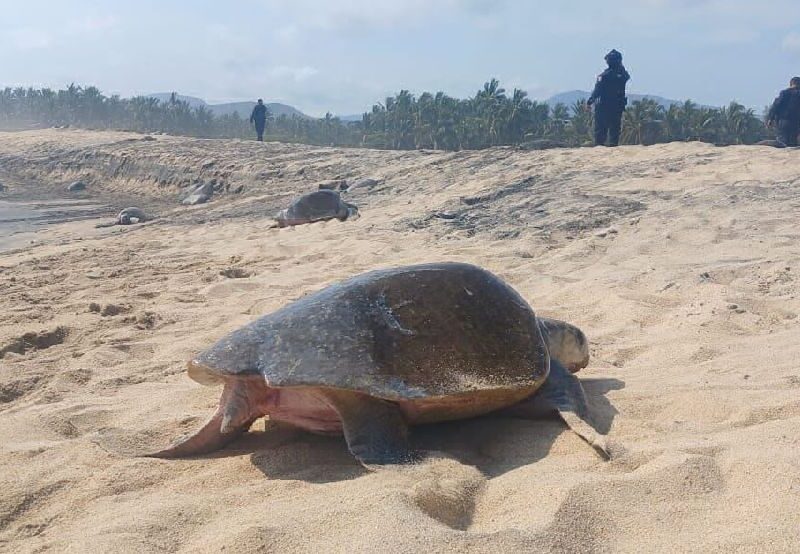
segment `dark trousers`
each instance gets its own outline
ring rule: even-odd
[[[265,125],[266,121],[262,121],[256,120],[254,122],[256,131],[257,133],[257,140],[259,141],[263,141],[263,137],[265,129]]]
[[[619,144],[622,122],[622,110],[605,109],[600,106],[595,108],[594,133],[594,140],[596,145],[616,146]]]
[[[794,147],[798,146],[798,134],[800,134],[800,122],[782,120],[777,123],[776,128],[777,140],[784,144],[786,147]]]

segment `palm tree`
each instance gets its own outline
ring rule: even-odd
[[[582,99],[575,102],[571,108],[572,114],[569,129],[570,142],[574,145],[578,146],[583,144],[584,142],[592,140],[592,130],[594,122],[594,116],[593,112],[588,105],[586,99]]]
[[[626,144],[642,144],[646,145],[655,144],[661,137],[664,120],[664,108],[652,99],[645,98],[635,102],[625,111],[623,119],[622,142]]]

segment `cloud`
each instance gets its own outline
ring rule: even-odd
[[[90,16],[65,22],[62,26],[51,26],[47,29],[30,26],[26,26],[11,30],[6,33],[6,40],[13,49],[24,51],[37,50],[52,48],[62,41],[75,35],[98,33],[115,27],[118,22],[117,16],[109,15],[102,16]]]
[[[50,34],[40,29],[29,27],[25,27],[9,31],[8,36],[13,48],[20,50],[28,50],[43,49],[49,47],[52,42],[52,38]]]
[[[296,82],[301,82],[305,81],[319,73],[318,69],[308,66],[293,67],[287,66],[276,66],[269,71],[270,76],[277,79],[290,79]]]
[[[294,40],[299,36],[300,30],[297,25],[292,24],[281,27],[275,31],[275,37],[279,40],[285,42],[290,42]]]
[[[784,37],[782,44],[783,49],[788,52],[800,54],[800,33],[796,32],[792,32]]]
[[[484,15],[488,15],[495,14],[503,9],[507,3],[506,0],[452,0],[453,6],[475,14]]]
[[[75,22],[74,27],[78,30],[86,32],[97,32],[107,30],[116,27],[119,21],[117,17],[113,15],[97,15],[93,16],[88,16]]]
[[[708,41],[713,44],[732,45],[752,43],[756,41],[760,38],[760,34],[755,30],[738,27],[734,28],[724,28],[716,30],[712,30],[708,35]]]
[[[435,8],[432,4],[424,0],[407,0],[407,2],[376,2],[372,0],[338,0],[334,2],[325,2],[321,4],[312,0],[300,0],[294,4],[308,15],[306,22],[309,26],[325,29],[369,29],[375,27],[382,27],[411,22],[415,20],[421,20]],[[302,18],[298,18],[297,22],[303,22]]]
[[[407,26],[416,27],[456,15],[464,15],[472,17],[477,23],[483,23],[484,18],[496,16],[510,0],[305,0],[289,0],[279,3],[268,0],[262,0],[263,4],[271,8],[271,13],[287,16],[290,23],[279,30],[282,39],[293,38],[303,29],[365,31],[390,27]]]

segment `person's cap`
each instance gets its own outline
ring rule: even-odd
[[[259,98],[258,101],[259,103],[263,103],[263,99]]]
[[[790,85],[793,85],[800,86],[800,77],[793,77],[790,81]]]
[[[616,49],[612,49],[605,57],[606,62],[607,61],[622,61],[622,54],[618,51]]]

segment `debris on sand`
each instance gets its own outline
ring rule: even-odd
[[[206,203],[210,200],[214,193],[214,183],[210,182],[201,183],[194,188],[181,202],[184,205],[194,205]]]

